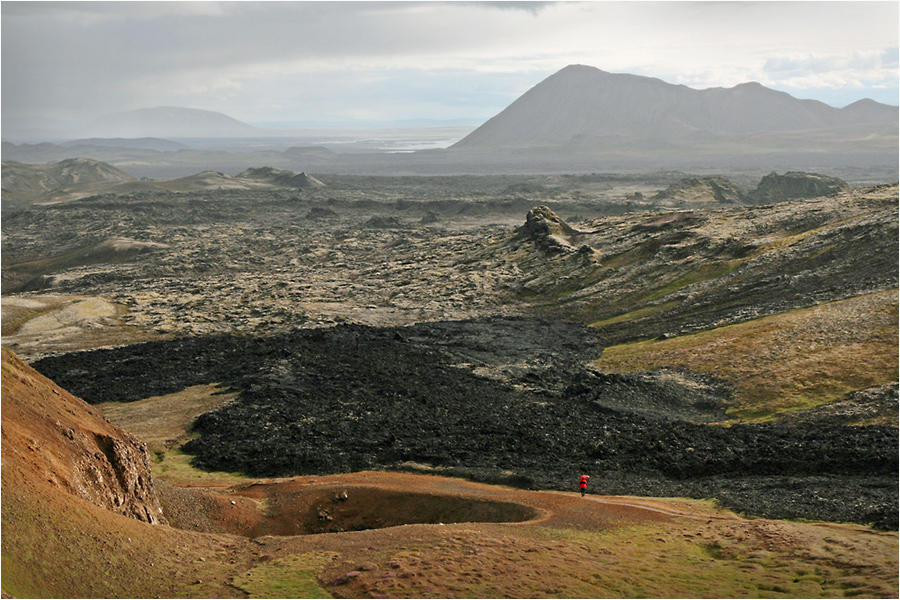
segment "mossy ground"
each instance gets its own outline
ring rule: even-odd
[[[746,420],[767,420],[784,412],[814,407],[837,400],[851,392],[894,381],[898,378],[897,348],[898,342],[897,309],[897,289],[829,303],[670,339],[645,341],[607,348],[595,364],[603,370],[619,372],[651,370],[662,367],[682,368],[713,375],[729,381],[735,388],[734,402],[729,411],[734,418]]]
[[[332,598],[333,596],[320,586],[317,576],[324,566],[337,557],[337,553],[319,552],[297,555],[264,563],[244,574],[235,578],[233,585],[244,591],[252,598]]]

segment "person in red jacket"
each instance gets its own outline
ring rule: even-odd
[[[580,489],[582,498],[586,494],[587,484],[587,480],[591,477],[588,475],[582,475],[579,481],[578,485]]]

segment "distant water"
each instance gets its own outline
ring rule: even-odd
[[[291,147],[323,146],[337,153],[410,153],[421,150],[446,148],[452,145],[476,129],[477,125],[462,126],[445,126],[366,129],[329,128],[294,130],[261,130],[258,135],[251,137],[229,138],[193,138],[176,140],[194,149],[239,152],[281,152]]]

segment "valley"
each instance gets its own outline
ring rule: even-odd
[[[0,526],[0,598],[900,598],[900,118],[896,26],[900,5],[883,2],[19,2],[2,3],[5,58],[0,209]]]
[[[163,514],[180,537],[154,542],[152,563],[181,573],[172,583],[145,577],[156,592],[181,596],[270,594],[279,572],[303,573],[333,596],[577,595],[618,593],[659,597],[716,590],[714,581],[645,584],[587,580],[560,566],[571,558],[593,573],[609,569],[582,553],[616,552],[640,563],[622,544],[668,544],[667,566],[688,564],[699,547],[716,570],[763,569],[784,594],[830,595],[829,577],[803,578],[804,563],[832,570],[832,537],[866,555],[871,568],[842,571],[840,582],[858,572],[861,594],[897,594],[879,570],[895,563],[897,516],[897,185],[840,186],[805,197],[752,197],[760,178],[731,178],[736,192],[722,197],[723,183],[676,172],[637,175],[358,176],[314,174],[321,186],[119,190],[3,211],[3,344],[54,384],[80,399],[144,442]],[[389,513],[410,486],[469,500],[413,502],[423,514],[403,518]],[[525,565],[546,571],[543,583],[524,579],[506,589],[496,573]],[[305,530],[276,521],[273,506],[301,510],[309,511]],[[574,482],[582,472],[592,473],[590,510],[577,506]],[[437,566],[483,554],[467,580]],[[28,531],[17,494],[3,520]],[[737,576],[733,592],[759,591],[760,578]],[[786,561],[787,576],[761,558],[763,550]],[[28,435],[3,446],[30,456]],[[118,545],[125,541],[106,529],[91,535]],[[487,523],[452,519],[485,510]],[[839,526],[787,522],[783,519],[852,523]],[[537,548],[509,560],[510,546]],[[350,505],[331,499],[349,489]],[[490,498],[497,508],[465,503]],[[817,540],[805,555],[799,540]],[[45,503],[49,515],[68,511]]]

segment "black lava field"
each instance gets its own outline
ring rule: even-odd
[[[898,510],[898,430],[890,427],[737,424],[729,427],[706,424],[723,420],[731,390],[719,380],[686,373],[606,374],[588,365],[602,353],[602,339],[583,325],[540,319],[495,318],[387,328],[341,325],[327,329],[304,329],[272,337],[217,336],[148,343],[44,358],[32,366],[88,403],[135,400],[179,391],[191,385],[219,383],[240,393],[235,402],[199,417],[193,426],[200,435],[184,447],[199,468],[240,472],[258,477],[340,473],[363,470],[413,470],[533,489],[573,490],[581,473],[592,474],[590,493],[715,498],[724,506],[755,516],[869,523],[896,530]]]

